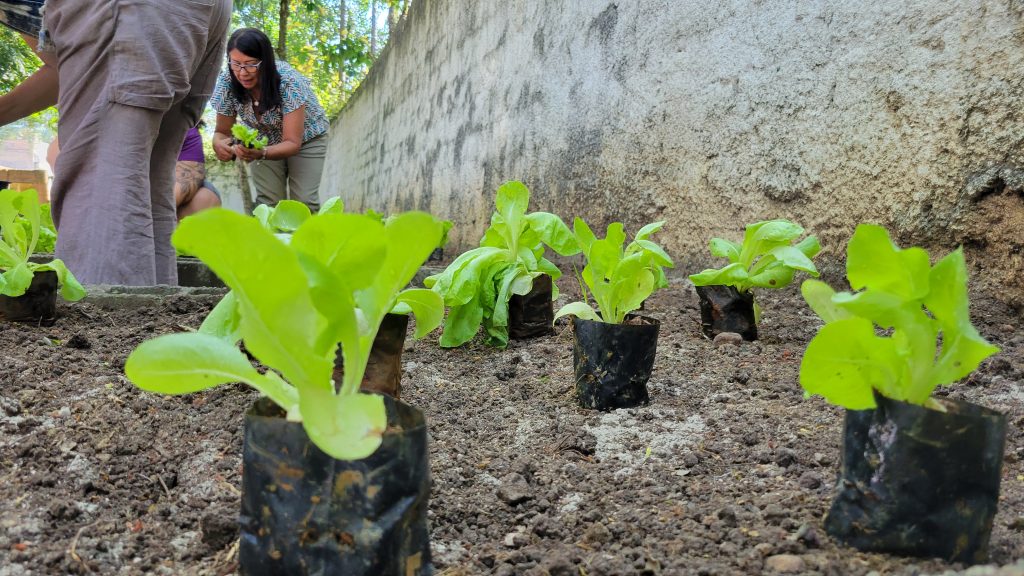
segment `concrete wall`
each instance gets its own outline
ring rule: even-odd
[[[474,245],[487,225],[496,187],[508,179],[524,180],[533,190],[532,208],[585,217],[594,227],[622,219],[630,231],[657,218],[670,222],[659,238],[689,272],[698,267],[692,258],[706,261],[706,240],[715,234],[738,238],[744,223],[774,217],[790,217],[821,237],[827,248],[822,257],[838,264],[855,223],[866,220],[890,226],[901,242],[915,242],[943,252],[963,242],[978,278],[1008,288],[1010,301],[1024,305],[1024,4],[1020,0],[904,1],[664,0],[545,0],[417,0],[370,74],[333,126],[322,188],[324,195],[342,194],[350,208],[425,209],[456,220],[455,249]]]
[[[221,195],[222,205],[226,208],[242,213],[243,206],[237,170],[234,163],[219,162],[215,159],[206,159],[207,177],[217,188]]]

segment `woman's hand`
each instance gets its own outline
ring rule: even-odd
[[[230,139],[222,138],[214,138],[212,145],[213,145],[213,149],[218,160],[226,162],[234,159],[235,155]]]
[[[234,152],[238,157],[247,162],[251,162],[255,160],[259,160],[264,158],[264,149],[259,149],[259,150],[247,148],[237,143],[233,148]]]

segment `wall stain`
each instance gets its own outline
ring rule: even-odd
[[[613,3],[607,6],[599,15],[592,20],[588,28],[588,35],[596,33],[601,44],[605,45],[609,45],[618,22],[618,8],[617,4]]]

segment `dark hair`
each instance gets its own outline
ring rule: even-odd
[[[236,49],[246,55],[260,60],[261,64],[258,71],[259,75],[259,85],[261,94],[258,107],[254,107],[257,112],[264,113],[281,105],[282,100],[280,90],[281,77],[277,69],[274,52],[269,39],[263,31],[253,28],[241,28],[234,31],[229,38],[226,50],[227,54]],[[239,102],[244,103],[252,98],[238,80],[229,63],[228,68],[231,84],[231,92]]]

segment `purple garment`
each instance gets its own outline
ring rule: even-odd
[[[187,132],[177,160],[180,161],[189,161],[201,163],[205,163],[202,138],[197,128],[193,127]]]

